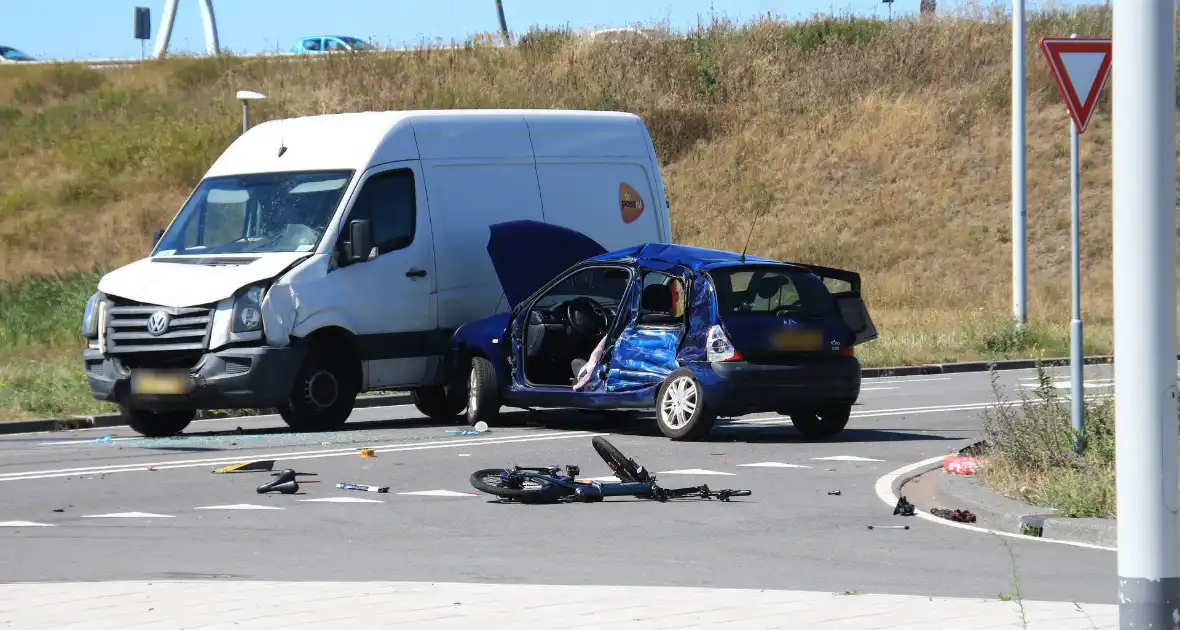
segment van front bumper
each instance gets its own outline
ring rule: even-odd
[[[850,406],[858,400],[861,386],[861,366],[855,356],[809,360],[805,359],[787,364],[758,364],[741,361],[694,364],[690,367],[701,384],[705,402],[722,416],[730,417],[763,412],[789,413],[793,411],[814,411],[832,407]]]
[[[300,346],[280,347],[246,347],[226,349],[204,355],[196,366],[189,371],[191,382],[188,393],[173,395],[136,395],[131,392],[132,370],[125,367],[117,356],[103,356],[98,350],[88,349],[83,354],[84,367],[91,393],[96,399],[130,407],[155,411],[206,409],[271,408],[282,405],[289,397],[306,349]]]

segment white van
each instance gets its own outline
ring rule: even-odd
[[[117,403],[130,426],[146,436],[168,436],[184,430],[198,409],[277,408],[288,425],[298,430],[331,430],[348,419],[358,392],[386,389],[411,390],[419,409],[431,417],[458,414],[466,401],[443,386],[443,363],[454,328],[509,308],[486,249],[490,225],[515,220],[535,220],[576,229],[613,251],[645,242],[672,242],[668,205],[652,140],[641,118],[627,113],[530,110],[456,110],[349,113],[270,121],[251,128],[225,149],[165,231],[158,231],[151,256],[105,274],[85,308],[82,330],[89,343],[83,358],[91,392],[98,399]]]

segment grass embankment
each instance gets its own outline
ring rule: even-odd
[[[1006,323],[1010,305],[1009,110],[1010,31],[1004,20],[961,17],[892,22],[847,18],[790,24],[767,19],[740,26],[719,23],[689,34],[610,44],[590,44],[563,32],[534,31],[515,49],[480,47],[385,56],[334,56],[313,61],[225,58],[152,61],[127,69],[92,70],[80,65],[0,68],[0,278],[14,282],[54,273],[63,296],[8,304],[12,296],[41,292],[1,284],[0,375],[0,415],[40,415],[90,404],[83,399],[30,393],[29,376],[55,383],[51,390],[78,392],[83,377],[66,363],[20,363],[76,354],[73,330],[95,275],[76,271],[124,264],[148,250],[150,230],[166,223],[208,165],[239,131],[239,109],[231,94],[241,88],[260,90],[270,98],[251,109],[254,119],[378,109],[481,107],[542,107],[627,110],[646,117],[662,161],[677,242],[740,250],[757,215],[751,253],[857,269],[863,273],[869,306],[883,336],[860,351],[867,365],[1028,356],[1038,349],[1055,356],[1067,352],[1069,240],[1068,118],[1034,42],[1040,34],[1107,35],[1111,28],[1107,9],[1035,14],[1028,22],[1028,114],[1029,328],[1018,335]],[[1083,281],[1088,353],[1110,350],[1110,98],[1105,94],[1082,145]]]
[[[1019,390],[1019,402],[1013,403],[1000,390],[993,378],[993,386],[1000,405],[984,413],[984,433],[988,442],[987,463],[982,468],[982,479],[988,486],[1007,497],[1038,506],[1055,508],[1064,516],[1114,518],[1116,506],[1114,397],[1106,397],[1085,401],[1083,413],[1082,453],[1077,455],[1074,444],[1078,433],[1072,428],[1070,400],[1060,394],[1049,371],[1042,366],[1038,370],[1039,382],[1031,398],[1025,390]]]

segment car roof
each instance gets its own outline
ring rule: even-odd
[[[640,264],[647,261],[681,265],[694,270],[706,271],[712,269],[755,264],[761,266],[772,265],[804,269],[782,261],[746,254],[743,261],[742,254],[735,252],[675,244],[651,243],[645,244],[607,253],[587,260],[599,262],[635,262]]]

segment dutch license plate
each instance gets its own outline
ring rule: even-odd
[[[138,371],[133,374],[131,382],[131,390],[133,394],[146,395],[183,395],[188,393],[192,379],[188,374],[181,372],[170,372]]]
[[[822,349],[822,335],[819,331],[811,330],[785,330],[777,333],[773,341],[775,349],[781,351],[818,351]]]

